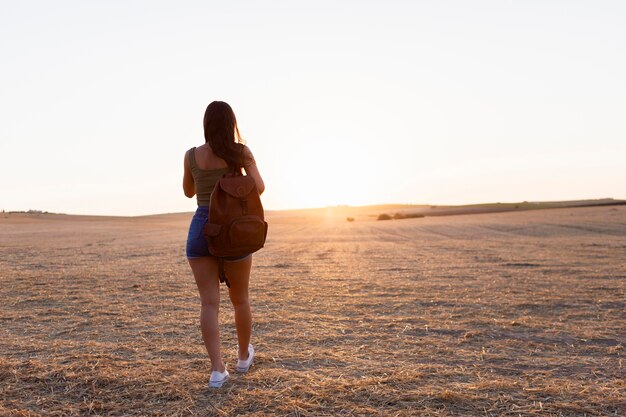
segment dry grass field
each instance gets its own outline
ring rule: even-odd
[[[129,218],[12,214],[0,215],[0,415],[19,416],[111,415],[322,416],[559,416],[626,415],[626,206],[547,210],[379,221],[359,211],[352,223],[330,211],[271,213],[268,245],[255,256],[251,284],[256,360],[248,375],[231,374],[230,382],[219,390],[207,388],[210,369],[198,326],[199,302],[192,276],[183,253],[190,213]],[[236,358],[232,311],[223,286],[221,316],[225,360],[232,371]]]

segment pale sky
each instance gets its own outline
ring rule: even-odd
[[[262,199],[267,209],[394,203],[451,204],[626,197],[626,3],[621,1],[227,1],[0,1],[0,210],[34,209],[77,214],[137,215],[195,210],[195,199],[187,199],[181,190],[184,151],[203,143],[202,116],[209,101],[224,100],[234,108],[241,132],[254,153],[267,187]]]

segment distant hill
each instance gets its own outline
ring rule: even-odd
[[[322,208],[275,211],[268,211],[267,216],[286,217],[312,216],[341,217],[354,219],[363,218],[399,219],[420,217],[490,213],[544,209],[585,207],[619,205],[626,205],[626,200],[618,200],[610,198],[596,199],[562,201],[532,202],[526,201],[514,203],[487,203],[464,205],[407,205],[395,204],[364,206],[334,206]]]
[[[492,213],[544,209],[626,205],[626,200],[621,200],[610,198],[596,199],[561,201],[533,202],[526,201],[514,203],[487,203],[463,205],[423,205],[401,204],[389,204],[365,206],[334,206],[319,208],[283,210],[266,210],[266,217],[300,217],[315,216],[336,218],[341,217],[354,219],[363,218],[376,218],[380,217],[395,219],[435,216]],[[187,220],[193,212],[166,213],[153,215],[133,216],[125,216],[71,215],[35,210],[28,211],[2,211],[1,219],[16,215],[24,218],[45,216],[47,218],[60,220],[67,216],[81,218],[85,220],[110,218],[129,219],[141,219],[146,221],[157,220],[170,220],[174,221]]]
[[[403,210],[388,210],[382,211],[378,214],[396,215],[397,218],[408,217],[435,216],[453,215],[474,214],[543,209],[566,208],[603,206],[626,205],[626,200],[618,200],[610,198],[602,199],[575,200],[567,201],[530,202],[526,201],[514,203],[488,203],[465,205],[451,205],[447,206],[435,205],[425,207],[421,206],[410,207]]]

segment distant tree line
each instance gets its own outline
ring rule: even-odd
[[[378,220],[390,220],[394,219],[396,220],[400,219],[417,218],[423,218],[424,216],[423,214],[413,213],[398,213],[400,212],[396,213],[392,216],[388,214],[384,213],[379,215],[377,219]]]

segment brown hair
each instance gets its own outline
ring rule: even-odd
[[[239,132],[235,115],[232,109],[227,103],[220,101],[214,101],[208,105],[205,113],[203,122],[205,141],[209,145],[215,154],[226,161],[230,170],[241,174],[241,169],[244,165],[244,141]]]

